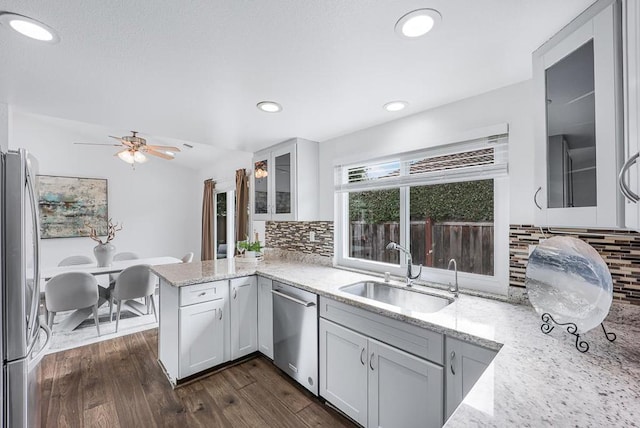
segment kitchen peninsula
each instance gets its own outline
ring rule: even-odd
[[[180,304],[179,293],[183,302],[193,299],[185,290],[196,291],[195,298],[210,299],[212,295],[219,296],[208,308],[210,317],[228,319],[229,281],[241,281],[247,285],[256,276],[276,281],[318,294],[320,298],[320,313],[327,302],[333,302],[404,323],[410,328],[417,327],[430,332],[497,352],[496,356],[454,413],[444,424],[448,427],[488,426],[633,426],[640,411],[640,362],[634,347],[640,338],[638,326],[623,326],[609,321],[608,328],[619,336],[615,343],[609,343],[598,329],[585,335],[592,348],[583,355],[575,349],[572,337],[559,328],[547,336],[540,332],[540,320],[532,308],[463,294],[451,304],[434,313],[422,313],[392,306],[340,291],[340,287],[364,280],[380,280],[373,276],[323,266],[279,261],[266,261],[254,266],[236,264],[232,259],[225,260],[158,266],[152,269],[161,279],[161,305]],[[171,363],[163,359],[163,347],[177,349],[179,345],[173,335],[177,332],[167,331],[167,310],[161,309],[159,357],[165,368]],[[221,347],[230,342],[209,333],[210,340],[217,340]],[[416,285],[417,289],[444,295],[448,293]],[[430,397],[419,397],[426,404]],[[223,336],[229,327],[222,326]],[[184,305],[181,309],[195,307]]]

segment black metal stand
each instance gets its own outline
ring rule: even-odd
[[[581,339],[581,335],[577,331],[578,329],[576,324],[572,323],[559,323],[553,319],[553,317],[548,313],[544,313],[541,317],[543,323],[541,326],[541,331],[545,334],[550,333],[555,327],[555,325],[566,327],[567,332],[575,337],[575,346],[579,352],[584,353],[589,350],[589,344],[585,341]],[[616,334],[612,332],[607,332],[602,322],[601,326],[607,340],[611,342],[616,341]]]

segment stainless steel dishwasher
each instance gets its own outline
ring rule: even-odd
[[[318,295],[288,285],[273,281],[272,295],[273,299],[273,324],[274,358],[275,365],[317,396],[318,392]]]

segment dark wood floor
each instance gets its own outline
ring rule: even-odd
[[[172,390],[157,362],[157,329],[154,329],[46,356],[42,362],[41,379],[42,411],[43,427],[307,427],[354,427],[352,423],[320,402],[305,390],[280,374],[270,361],[262,357],[253,359],[182,387]]]

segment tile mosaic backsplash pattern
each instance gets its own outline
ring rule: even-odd
[[[588,235],[571,235],[578,237],[594,247],[606,262],[612,275],[614,290],[614,301],[640,305],[640,233],[609,230],[575,230]],[[285,222],[267,221],[265,245],[269,248],[333,258],[333,245],[334,227],[333,222],[327,221],[299,222]],[[525,274],[529,251],[529,245],[537,245],[541,238],[556,236],[563,233],[553,233],[544,229],[544,234],[534,225],[510,225],[509,247],[510,259],[509,265],[510,299],[525,302],[524,297],[519,290],[524,291]],[[316,234],[316,242],[309,242],[309,234],[312,230]]]
[[[612,275],[614,290],[614,301],[620,301],[640,305],[640,285],[638,281],[640,277],[640,234],[635,232],[604,230],[576,229],[576,233],[571,235],[583,240],[595,248],[606,263]],[[510,251],[510,287],[524,287],[525,274],[529,251],[529,245],[537,245],[540,239],[564,235],[560,233],[552,233],[544,229],[544,233],[537,227],[530,225],[510,225],[509,243]]]
[[[332,221],[313,221],[307,222],[285,221],[267,221],[265,227],[265,247],[270,248],[298,252],[305,254],[313,254],[332,258],[334,253],[334,226]],[[315,232],[315,241],[310,241],[310,232]]]

